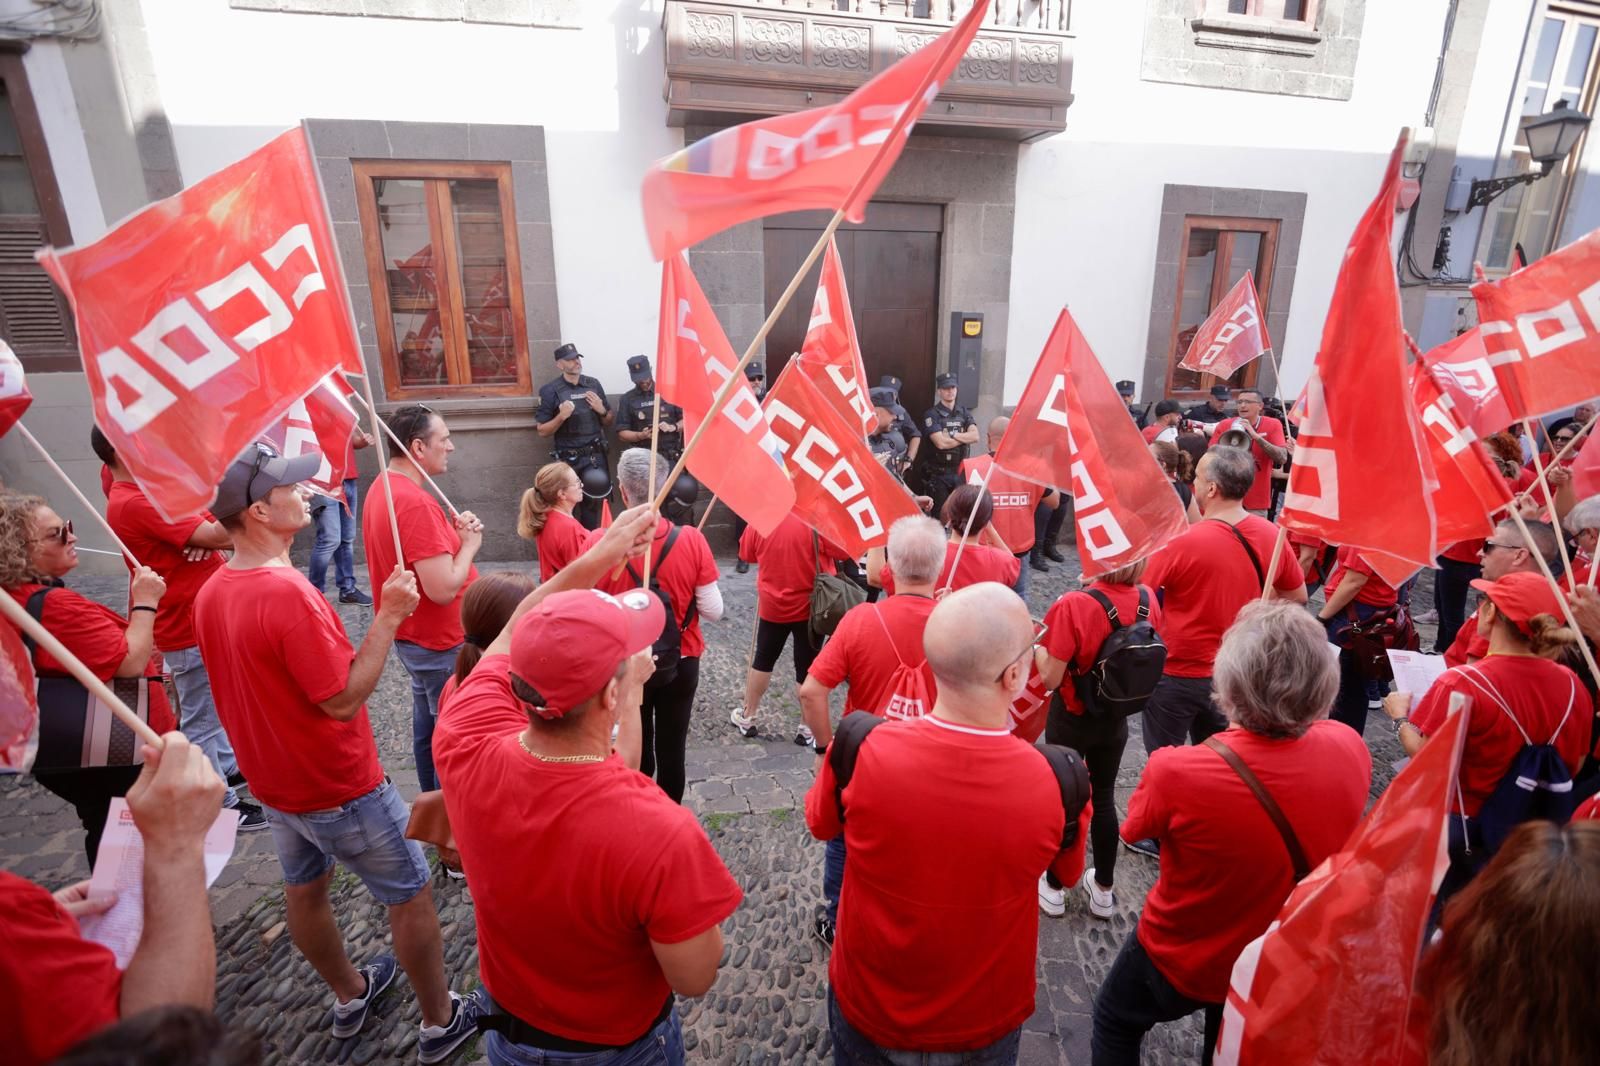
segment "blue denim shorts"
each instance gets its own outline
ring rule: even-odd
[[[430,873],[419,844],[404,837],[410,809],[387,778],[378,788],[337,808],[296,814],[285,813],[263,804],[287,885],[309,884],[324,876],[337,861],[356,874],[378,901],[391,907],[407,902],[427,885]]]

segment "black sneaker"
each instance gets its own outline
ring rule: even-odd
[[[824,915],[818,915],[815,920],[813,930],[814,937],[826,945],[830,950],[833,945],[835,937],[835,922]]]
[[[742,574],[747,573],[749,569],[749,563],[742,559],[739,559],[736,563],[736,572]]]
[[[1055,562],[1063,562],[1067,561],[1065,556],[1057,549],[1055,545],[1048,545],[1041,550],[1045,558]]]
[[[1131,851],[1150,857],[1159,858],[1160,853],[1159,842],[1151,838],[1147,838],[1132,842],[1123,841],[1124,846]]]
[[[339,603],[363,606],[370,606],[374,603],[372,597],[358,588],[340,592]]]
[[[1041,572],[1049,572],[1050,568],[1046,562],[1037,554],[1029,554],[1027,561],[1029,566],[1034,570]]]
[[[240,814],[240,820],[236,831],[243,833],[268,829],[269,824],[261,808],[257,805],[241,801],[232,808]]]
[[[241,771],[236,770],[227,776],[226,780],[229,787],[236,789],[244,788],[248,786],[248,781]]]

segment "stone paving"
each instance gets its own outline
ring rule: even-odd
[[[688,804],[700,815],[713,843],[745,891],[745,902],[727,925],[722,972],[710,994],[680,1003],[690,1061],[738,1065],[830,1062],[826,1017],[826,953],[809,932],[821,898],[822,847],[805,830],[802,806],[815,761],[811,753],[791,743],[799,717],[787,652],[760,711],[760,737],[741,738],[727,722],[728,709],[740,700],[754,618],[755,571],[740,576],[726,557],[721,578],[728,614],[716,623],[704,623],[709,641],[690,735]],[[218,1012],[225,1020],[260,1034],[267,1064],[314,1062],[413,1063],[419,1012],[402,979],[382,999],[362,1034],[338,1041],[327,1031],[330,995],[285,935],[280,873],[268,832],[241,836],[236,854],[210,894],[218,944]],[[1108,922],[1090,917],[1082,893],[1071,893],[1065,917],[1041,918],[1036,1009],[1024,1026],[1021,1061],[1026,1066],[1086,1065],[1092,1000],[1156,875],[1156,862],[1123,850],[1116,865],[1117,914]],[[0,778],[0,866],[54,888],[87,876],[79,826],[66,805],[25,779]],[[410,750],[410,693],[401,665],[391,657],[369,708],[385,767],[408,798],[417,790]],[[477,985],[477,954],[469,885],[438,876],[433,882],[452,987],[465,992]],[[335,908],[353,958],[359,961],[386,948],[389,938],[383,911],[354,878],[340,871],[334,881]],[[1199,1061],[1199,1015],[1155,1030],[1145,1043],[1145,1063],[1160,1064]],[[1075,580],[1078,566],[1068,546],[1068,562],[1033,576],[1029,600],[1036,618]],[[1371,717],[1366,735],[1374,754],[1374,797],[1387,784],[1400,751],[1380,714]],[[1124,809],[1145,761],[1136,718],[1117,787],[1118,807]],[[116,579],[81,580],[73,587],[120,608],[126,587]],[[366,632],[367,609],[338,607],[354,642]],[[474,1042],[456,1062],[484,1062]],[[1431,601],[1426,574],[1415,602]],[[1424,626],[1424,648],[1432,644],[1432,629]]]

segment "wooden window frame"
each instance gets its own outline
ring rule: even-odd
[[[523,397],[532,393],[518,228],[513,196],[511,163],[395,160],[352,160],[353,173],[386,399],[400,401],[433,398]],[[450,224],[449,180],[494,180],[497,184],[505,244],[508,298],[511,306],[517,371],[517,382],[485,385],[467,383],[403,386],[385,263],[374,181],[384,179],[433,181],[426,193],[429,229],[439,243],[440,274],[447,280],[438,293],[440,319],[445,337],[445,364],[449,378],[468,383],[470,368],[460,277],[459,250],[454,226]]]
[[[1265,332],[1270,305],[1277,244],[1282,223],[1277,219],[1190,215],[1184,217],[1178,248],[1177,276],[1167,350],[1164,396],[1181,400],[1204,398],[1212,386],[1223,379],[1200,371],[1201,385],[1196,389],[1178,389],[1175,385],[1177,365],[1183,354],[1177,350],[1182,323],[1184,283],[1188,260],[1187,252],[1191,235],[1196,231],[1219,231],[1218,242],[1209,299],[1209,309],[1214,309],[1228,290],[1226,263],[1231,262],[1233,247],[1233,232],[1253,232],[1261,234],[1262,241],[1256,267],[1253,271]],[[1258,357],[1241,370],[1242,378],[1233,388],[1255,388],[1258,383],[1261,361]]]

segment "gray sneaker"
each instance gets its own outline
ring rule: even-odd
[[[454,992],[450,993],[453,1004],[453,1013],[449,1023],[443,1026],[420,1025],[418,1040],[419,1061],[424,1064],[438,1063],[447,1058],[463,1044],[478,1033],[477,1020],[486,1008],[478,990],[464,997]]]
[[[333,1011],[332,1034],[338,1038],[352,1037],[361,1030],[372,1004],[394,981],[397,971],[397,963],[392,955],[385,953],[376,957],[359,971],[366,980],[367,990],[364,995],[341,1004],[336,1002]]]

